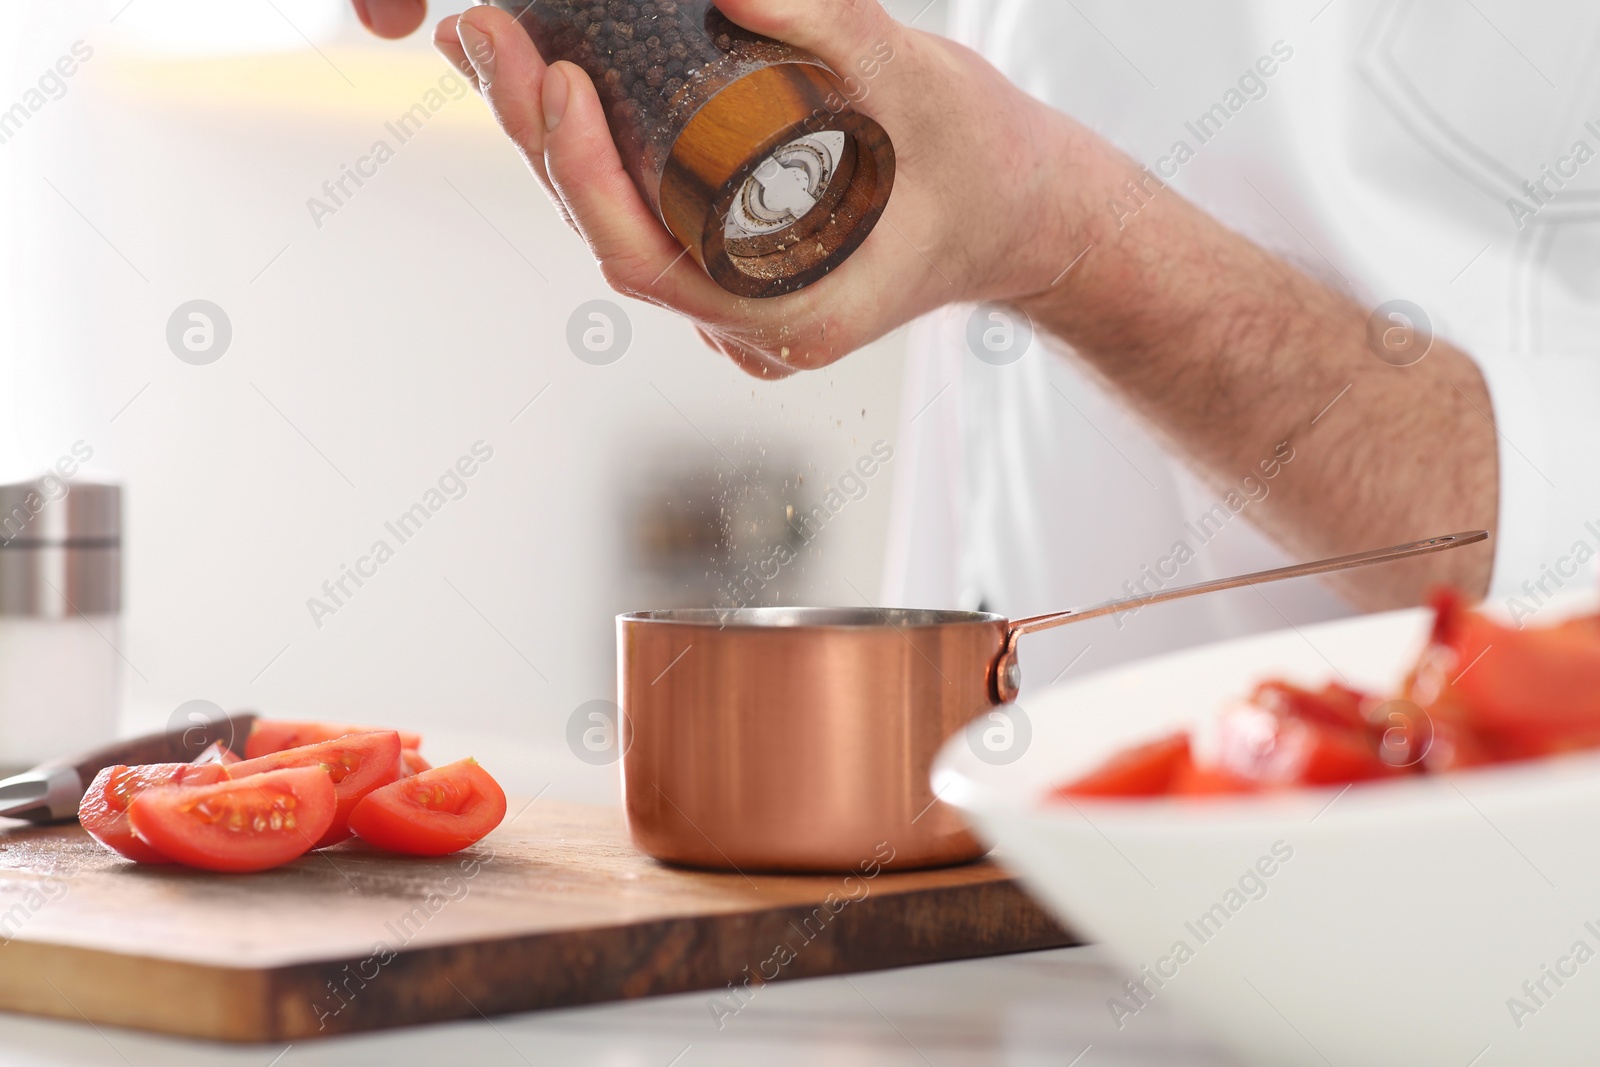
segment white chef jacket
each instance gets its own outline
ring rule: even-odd
[[[1488,380],[1500,443],[1500,503],[1492,597],[1511,606],[1592,582],[1600,538],[1600,5],[1577,0],[1208,0],[953,0],[952,30],[1032,95],[1067,112],[1161,174],[1164,181],[1228,225],[1371,307],[1401,298],[1424,308],[1434,331],[1472,354]],[[1019,362],[998,366],[979,360],[967,340],[972,307],[951,307],[913,326],[885,601],[913,606],[983,606],[1015,617],[1103,601],[1140,588],[1174,585],[1292,562],[1248,522],[1255,501],[1195,532],[1226,494],[1202,485],[1060,349],[1040,336]],[[1135,617],[1078,624],[1023,642],[1029,686],[1176,647],[1340,616],[1351,608],[1310,580],[1145,609]],[[1183,567],[1161,566],[1181,540],[1195,550]],[[1061,249],[1063,266],[1080,250]]]

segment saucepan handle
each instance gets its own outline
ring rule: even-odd
[[[1201,583],[1104,603],[1095,606],[1027,618],[1010,623],[1005,645],[992,670],[991,694],[996,703],[1010,703],[1020,691],[1021,676],[1016,647],[1021,636],[1084,620],[1126,612],[1147,606],[1209,593],[1290,579],[1358,568],[1439,552],[1485,541],[1491,535],[1486,531],[1474,531],[1437,537],[1407,544]]]

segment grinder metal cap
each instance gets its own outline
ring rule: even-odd
[[[45,476],[32,480],[0,486],[0,615],[47,618],[111,614],[121,610],[122,489],[118,484]]]

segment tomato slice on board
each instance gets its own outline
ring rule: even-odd
[[[243,761],[227,768],[231,777],[238,778],[289,767],[321,766],[329,772],[336,792],[337,806],[335,817],[313,847],[321,848],[349,838],[348,818],[358,801],[373,790],[398,780],[401,773],[401,742],[397,731],[382,731],[351,734],[333,740],[286,750]]]
[[[475,760],[467,759],[402,779],[363,797],[350,816],[350,828],[366,842],[386,850],[413,855],[436,856],[456,852],[476,842],[500,824],[506,813],[506,797],[500,786]]]
[[[241,762],[241,758],[220,741],[216,741],[207,747],[190,762],[194,765],[216,764],[225,765]]]
[[[1062,799],[1077,797],[1151,797],[1167,794],[1176,770],[1190,762],[1190,741],[1187,734],[1181,733],[1119,753],[1094,771],[1056,790],[1055,797]]]
[[[97,774],[80,802],[79,820],[84,829],[100,843],[129,859],[144,863],[168,863],[167,858],[135,836],[128,822],[127,810],[131,800],[146,789],[162,786],[204,786],[227,780],[227,772],[218,764],[193,765],[178,763],[105,767]]]
[[[245,759],[250,759],[290,749],[338,739],[351,734],[375,732],[385,732],[386,728],[318,722],[257,719],[254,723],[244,748]],[[420,749],[422,741],[421,735],[410,731],[398,731],[403,748]]]
[[[431,764],[414,748],[403,748],[401,757],[402,763],[402,776],[408,777],[432,768]]]
[[[309,851],[335,818],[336,798],[330,775],[319,766],[289,768],[203,786],[151,788],[135,796],[128,806],[128,821],[139,840],[173,861],[208,870],[235,873],[265,870],[288,862]]]

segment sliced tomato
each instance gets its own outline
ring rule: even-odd
[[[1205,796],[1246,794],[1260,791],[1257,784],[1217,767],[1197,764],[1190,755],[1183,760],[1174,771],[1168,793],[1175,796]]]
[[[1419,767],[1425,773],[1440,773],[1488,764],[1496,761],[1492,750],[1493,744],[1461,724],[1434,720],[1432,727],[1432,739]]]
[[[1297,776],[1291,780],[1291,784],[1318,785],[1334,785],[1390,777],[1404,772],[1404,768],[1385,762],[1364,734],[1315,726],[1308,724],[1300,724],[1308,736],[1304,744],[1305,755]]]
[[[220,741],[216,741],[207,747],[190,762],[194,765],[216,764],[225,765],[241,762],[241,758]]]
[[[252,759],[273,753],[341,738],[355,733],[384,732],[386,728],[319,722],[268,720],[258,719],[254,723],[244,749],[245,759]],[[422,741],[420,734],[408,731],[396,731],[400,736],[403,748],[420,749]]]
[[[357,802],[373,790],[398,780],[401,773],[401,742],[397,731],[381,731],[346,735],[336,739],[286,750],[247,760],[229,767],[230,776],[238,778],[288,767],[321,766],[329,772],[336,792],[337,806],[335,817],[314,846],[320,848],[349,838],[348,819]]]
[[[1566,619],[1556,625],[1555,629],[1566,631],[1571,634],[1600,639],[1600,615],[1590,614]]]
[[[362,799],[350,816],[350,827],[358,836],[374,846],[398,853],[428,856],[446,855],[475,843],[500,824],[506,813],[506,797],[500,786],[475,760],[467,759],[409,777],[376,790]]]
[[[197,786],[210,785],[227,779],[227,772],[218,764],[194,765],[179,763],[165,763],[130,767],[117,765],[102,769],[93,780],[80,803],[79,820],[84,829],[101,844],[132,860],[144,863],[167,863],[168,859],[135,836],[128,822],[127,809],[133,798],[147,789],[162,786]]]
[[[1158,788],[1174,794],[1231,792],[1351,783],[1403,774],[1432,774],[1492,763],[1534,759],[1575,751],[1600,749],[1600,615],[1592,614],[1540,627],[1513,628],[1470,608],[1461,594],[1447,590],[1433,595],[1435,614],[1431,637],[1401,690],[1393,699],[1378,698],[1334,682],[1316,691],[1277,680],[1260,684],[1250,700],[1226,710],[1215,722],[1215,764],[1199,762],[1173,739],[1129,751],[1056,795],[1149,795]],[[1208,758],[1214,747],[1200,744]]]
[[[1218,769],[1265,788],[1305,785],[1340,784],[1390,776],[1403,771],[1384,762],[1366,732],[1330,726],[1320,722],[1283,716],[1253,704],[1243,704],[1225,711],[1217,722]]]
[[[432,768],[431,764],[414,748],[403,748],[401,756],[402,768],[402,776],[408,777]]]
[[[308,852],[335,818],[336,798],[331,776],[318,766],[283,769],[202,786],[172,786],[145,790],[134,797],[127,809],[129,824],[139,840],[167,858],[193,867],[222,872],[260,871],[284,864]]]
[[[1190,761],[1190,742],[1187,734],[1180,733],[1118,753],[1104,764],[1075,781],[1057,789],[1055,795],[1063,799],[1078,797],[1145,797],[1158,796],[1168,792],[1175,771]]]
[[[1600,733],[1600,626],[1581,620],[1551,627],[1518,629],[1500,624],[1468,608],[1458,593],[1442,592],[1433,597],[1436,614],[1432,645],[1418,669],[1415,687],[1439,707],[1440,716],[1455,716],[1486,737],[1502,740],[1510,749],[1496,758],[1522,758],[1525,752],[1539,753],[1586,745]]]
[[[1250,702],[1283,718],[1291,718],[1347,730],[1362,731],[1368,728],[1367,713],[1379,701],[1357,690],[1332,682],[1316,692],[1286,682],[1273,680],[1259,684]]]

